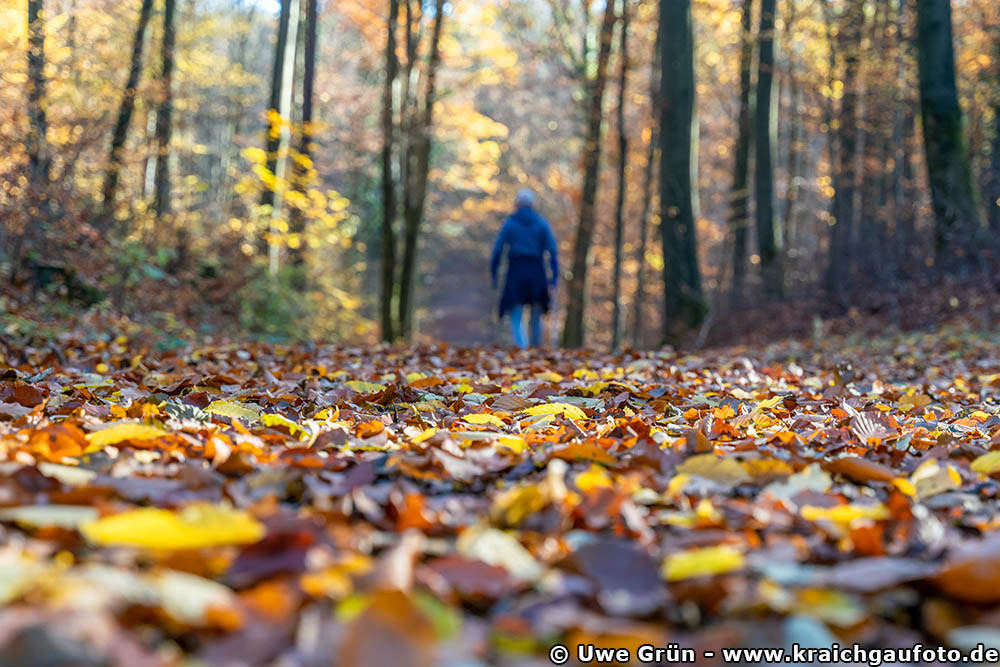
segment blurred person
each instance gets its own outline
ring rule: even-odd
[[[530,341],[530,346],[539,346],[542,342],[541,316],[550,309],[551,299],[550,290],[556,288],[558,277],[558,263],[556,242],[548,222],[535,209],[535,193],[529,189],[523,189],[517,192],[515,200],[516,211],[506,219],[500,231],[492,253],[490,269],[494,290],[498,285],[498,269],[505,252],[507,257],[507,269],[499,305],[500,319],[510,312],[514,344],[524,349]],[[522,323],[523,312],[526,307],[530,310],[527,343]],[[545,260],[547,252],[550,274],[546,275]]]

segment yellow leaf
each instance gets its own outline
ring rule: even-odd
[[[577,488],[586,493],[592,490],[602,488],[610,488],[614,485],[610,474],[602,467],[596,464],[592,464],[587,470],[577,475],[575,481]]]
[[[346,383],[347,386],[358,393],[366,394],[378,392],[385,389],[385,385],[366,381],[354,380]]]
[[[235,401],[223,400],[212,401],[205,409],[205,412],[231,418],[236,418],[251,421],[258,419],[260,415],[259,409],[254,406],[243,404]]]
[[[468,423],[477,425],[488,424],[501,428],[506,427],[503,421],[495,415],[486,413],[476,413],[463,416],[462,420]]]
[[[610,387],[619,387],[623,390],[636,392],[636,388],[625,383],[617,381],[599,381],[581,389],[582,393],[588,396],[595,396],[599,394]]]
[[[813,506],[802,506],[801,511],[802,518],[812,521],[819,521],[823,520],[845,525],[849,525],[858,519],[864,519],[879,520],[888,518],[889,514],[888,509],[883,505],[868,505],[846,504],[828,508]]]
[[[412,443],[420,443],[425,441],[434,436],[437,431],[436,428],[431,427],[424,430],[424,431],[412,439]]]
[[[300,579],[300,585],[306,593],[315,597],[327,596],[336,599],[340,599],[353,592],[353,584],[352,575],[364,574],[372,569],[372,559],[362,555],[350,555],[340,562],[322,571],[303,574]]]
[[[117,444],[124,441],[133,440],[150,440],[165,436],[167,432],[157,427],[133,422],[115,424],[107,428],[87,434],[86,438],[92,445],[100,447]]]
[[[914,394],[911,389],[911,392],[901,397],[897,405],[898,408],[904,412],[908,412],[916,408],[924,407],[932,402],[931,397],[925,394]]]
[[[990,475],[1000,470],[1000,450],[995,450],[978,457],[972,461],[971,466],[972,470],[981,474]]]
[[[771,458],[764,458],[760,459],[752,459],[742,462],[743,469],[754,479],[782,476],[789,476],[793,474],[794,470],[789,464],[782,460]]]
[[[663,576],[669,581],[675,581],[695,577],[717,575],[744,568],[744,557],[741,551],[730,545],[720,545],[709,547],[692,549],[669,555],[664,561],[662,571]]]
[[[265,527],[245,511],[205,503],[191,505],[177,512],[156,508],[142,508],[103,518],[81,526],[81,532],[89,541],[104,545],[123,545],[167,550],[176,549],[195,549],[208,546],[232,544],[247,544],[259,541],[266,533]]]
[[[534,416],[541,415],[552,415],[561,414],[571,419],[583,420],[587,418],[583,410],[576,406],[570,404],[568,403],[553,403],[537,405],[522,410],[523,413]]]
[[[721,457],[708,453],[689,457],[676,468],[676,472],[703,477],[727,486],[734,486],[750,479],[746,470],[740,462],[730,458]]]
[[[473,387],[470,384],[463,382],[456,387],[456,391],[459,393],[470,393],[473,391]]]
[[[548,371],[544,372],[535,374],[535,378],[542,381],[557,383],[563,381],[563,376],[559,374],[552,371]]]
[[[548,505],[549,500],[538,485],[530,484],[512,488],[506,491],[496,498],[491,509],[491,514],[495,517],[502,519],[507,525],[515,526],[521,523],[525,518],[542,510]]]
[[[935,459],[929,459],[923,463],[911,474],[910,479],[915,488],[917,497],[922,500],[944,492],[961,488],[961,477],[956,468],[949,464],[942,465]]]
[[[516,454],[522,453],[527,447],[527,443],[522,438],[515,436],[506,436],[501,438],[497,442],[497,446],[506,448],[512,451]]]
[[[261,422],[266,426],[285,426],[293,436],[298,433],[300,439],[307,435],[303,428],[298,424],[280,414],[274,413],[261,414]]]
[[[758,403],[754,410],[756,412],[773,409],[777,406],[784,400],[784,396],[776,396],[769,399],[764,400]]]
[[[683,491],[683,490],[691,480],[691,475],[683,473],[673,476],[664,494],[667,499],[671,500],[679,496]]]
[[[902,493],[912,498],[917,498],[917,493],[916,488],[912,482],[904,478],[895,478],[891,481],[893,486]]]

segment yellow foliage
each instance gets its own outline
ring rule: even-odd
[[[518,525],[527,517],[542,510],[549,503],[549,499],[543,491],[540,485],[530,484],[512,488],[497,497],[490,512],[495,516],[501,518],[505,523],[512,526]]]
[[[912,390],[901,398],[896,406],[904,412],[908,412],[914,409],[923,407],[931,403],[932,401],[931,397],[924,394],[915,394]]]
[[[382,384],[365,381],[353,380],[355,381],[349,381],[345,384],[353,390],[359,393],[366,394],[378,392],[383,390],[387,387]]]
[[[420,443],[425,441],[434,436],[437,432],[436,428],[431,427],[426,429],[418,435],[413,438],[412,441],[414,443]]]
[[[687,550],[667,556],[663,563],[662,574],[668,581],[676,581],[695,577],[722,574],[744,568],[744,557],[742,552],[733,546],[725,545],[714,546]]]
[[[489,424],[500,428],[504,428],[505,424],[500,418],[493,414],[481,413],[477,413],[473,414],[462,416],[462,420],[468,423],[480,425],[485,424]]]
[[[1000,470],[1000,450],[995,450],[976,458],[971,464],[972,470],[981,474],[990,475]]]
[[[167,432],[157,427],[138,423],[129,422],[116,424],[107,428],[87,434],[86,438],[92,445],[99,446],[114,445],[124,441],[135,440],[139,441],[156,439],[165,436]]]
[[[828,521],[847,526],[860,519],[880,520],[888,518],[889,514],[888,510],[883,504],[871,505],[846,504],[828,508],[807,505],[801,508],[801,517],[811,521]]]
[[[497,442],[497,446],[505,448],[517,454],[519,454],[527,448],[527,443],[523,438],[516,436],[503,436]]]
[[[596,464],[592,463],[590,467],[585,471],[577,475],[575,481],[577,488],[586,493],[592,490],[602,488],[613,488],[613,481],[611,475],[602,467]]]
[[[210,546],[232,544],[247,544],[259,541],[266,533],[264,526],[246,512],[206,503],[198,503],[176,512],[157,508],[144,508],[106,517],[82,526],[80,530],[89,541],[103,545],[123,545],[165,550],[194,549]]]
[[[285,426],[293,435],[297,433],[299,438],[301,439],[307,436],[303,428],[298,424],[280,414],[270,413],[261,415],[261,422],[266,426]]]
[[[522,410],[523,413],[534,416],[541,415],[556,415],[561,414],[570,419],[583,420],[587,418],[583,410],[576,406],[565,403],[556,402],[529,407]]]
[[[676,468],[676,472],[691,475],[695,475],[709,479],[723,485],[734,486],[751,478],[742,464],[734,459],[716,456],[715,454],[708,453],[689,457]]]
[[[210,403],[205,409],[206,412],[222,416],[252,421],[260,418],[260,412],[259,408],[234,401],[224,400],[217,400]]]

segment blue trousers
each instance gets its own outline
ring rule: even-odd
[[[530,306],[529,329],[530,346],[539,346],[542,342],[542,328],[541,319],[543,311],[542,305],[539,304]],[[511,312],[511,323],[514,343],[519,347],[523,348],[527,347],[524,335],[524,330],[522,324],[522,314],[525,306],[522,304],[517,304],[512,307]]]

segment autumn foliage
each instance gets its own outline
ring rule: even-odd
[[[343,664],[543,664],[553,642],[627,646],[673,642],[699,649],[796,641],[963,646],[996,616],[1000,550],[993,511],[1000,469],[997,340],[958,321],[933,334],[897,334],[854,344],[844,338],[684,355],[666,351],[612,356],[557,351],[513,352],[503,348],[290,346],[227,342],[177,345],[130,325],[110,334],[78,328],[47,339],[40,327],[8,322],[0,384],[2,566],[0,663],[14,665],[26,646],[125,665],[178,665],[187,655],[210,664]]]

